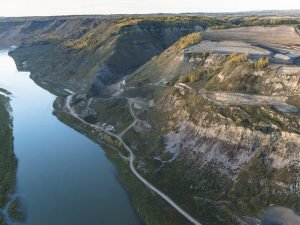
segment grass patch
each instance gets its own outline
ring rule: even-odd
[[[266,159],[263,154],[258,154],[249,164],[245,166],[239,175],[232,189],[229,193],[229,195],[233,200],[234,204],[238,207],[240,211],[247,215],[256,217],[260,216],[263,211],[271,205],[280,206],[297,209],[297,206],[300,200],[298,194],[290,189],[290,186],[296,182],[300,172],[287,167],[279,170],[272,169],[270,165],[271,162]]]
[[[90,107],[95,110],[96,114],[97,112],[96,117],[98,122],[103,123],[112,124],[116,126],[116,132],[120,132],[130,125],[131,122],[133,122],[133,119],[130,113],[129,106],[127,101],[124,97],[124,99],[111,99],[107,100],[99,99],[94,100]]]
[[[8,225],[4,220],[3,216],[0,212],[0,225]]]
[[[17,198],[13,200],[10,204],[9,208],[8,209],[8,213],[10,217],[11,218],[16,221],[24,221],[25,219],[25,215],[23,211],[22,210],[21,201],[20,197],[17,197]]]
[[[0,96],[0,128],[1,126],[0,133],[0,171],[0,208],[4,207],[8,200],[8,195],[14,191],[15,187],[15,183],[17,167],[17,160],[14,153],[13,148],[13,139],[12,124],[12,120],[7,109],[7,105],[9,104],[9,99],[1,95]],[[0,214],[0,224],[4,224],[3,217],[2,219]]]
[[[146,224],[164,225],[182,225],[189,224],[186,219],[179,214],[167,203],[159,196],[154,193],[147,188],[133,175],[128,166],[128,164],[117,155],[112,153],[111,151],[107,151],[107,155],[110,160],[117,166],[119,172],[118,174],[118,178],[128,191],[130,195],[133,204],[138,213],[143,219]]]

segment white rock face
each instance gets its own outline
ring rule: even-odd
[[[212,101],[216,104],[223,106],[230,105],[270,105],[274,107],[279,111],[286,113],[296,113],[299,111],[298,110],[295,106],[285,103],[288,99],[288,97],[284,96],[270,96],[254,95],[237,93],[217,92],[210,92],[210,93],[205,95],[205,96],[208,100]],[[282,87],[284,86],[279,83],[275,85],[276,90],[284,88]]]
[[[236,41],[221,41],[219,42],[207,41],[206,40],[185,50],[187,51],[184,52],[187,53],[193,52],[191,53],[200,52],[209,52],[218,53],[222,54],[229,55],[233,53],[238,53],[252,55],[261,55],[263,56],[270,55],[270,53],[268,50],[248,44],[244,42]]]
[[[291,57],[290,57],[286,55],[280,54],[276,54],[274,57],[277,59],[287,61],[291,60]]]
[[[296,66],[283,66],[279,68],[278,73],[278,74],[283,75],[296,75],[296,74],[300,75],[300,67]]]
[[[288,165],[292,165],[300,168],[300,135],[295,133],[282,132],[275,129],[269,133],[263,133],[260,131],[254,131],[244,127],[237,126],[227,119],[223,117],[219,123],[207,123],[207,116],[214,116],[211,114],[203,115],[198,124],[195,124],[189,120],[189,116],[186,111],[182,110],[177,112],[175,116],[177,123],[176,132],[172,131],[165,136],[166,146],[166,150],[171,152],[180,145],[180,157],[182,157],[194,165],[198,165],[199,170],[207,164],[213,162],[220,164],[221,171],[230,174],[237,174],[241,167],[247,163],[257,154],[266,153],[266,160],[271,160],[273,168],[280,169]]]

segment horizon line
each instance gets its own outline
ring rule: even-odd
[[[279,12],[288,12],[299,11],[300,14],[300,9],[282,9],[284,10],[278,9],[267,9],[265,10],[251,10],[231,11],[227,11],[229,12],[223,11],[202,12],[197,11],[193,12],[192,11],[188,12],[163,12],[143,13],[114,13],[108,14],[110,13],[96,14],[88,14],[90,13],[84,14],[66,14],[46,15],[34,15],[14,16],[0,16],[0,18],[23,18],[42,17],[62,17],[83,16],[128,16],[133,15],[131,16],[148,15],[177,15],[198,14],[204,14],[209,15],[209,14],[213,15],[218,14],[225,14],[223,15],[230,14],[256,13]]]

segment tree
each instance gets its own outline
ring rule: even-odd
[[[234,53],[229,56],[229,60],[234,63],[239,63],[246,62],[248,59],[247,55],[243,54],[238,54]]]
[[[199,80],[199,75],[194,71],[190,73],[189,77],[189,81],[192,83],[193,83]]]
[[[255,64],[255,68],[258,68],[259,69],[267,67],[270,63],[269,60],[268,56],[267,58],[260,58]]]

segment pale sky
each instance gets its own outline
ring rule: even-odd
[[[192,12],[233,12],[240,11],[263,10],[275,10],[300,9],[300,0],[172,0],[94,0],[0,0],[0,16],[30,16],[63,15],[86,14],[127,14],[137,13],[141,14],[146,13],[169,13]]]

